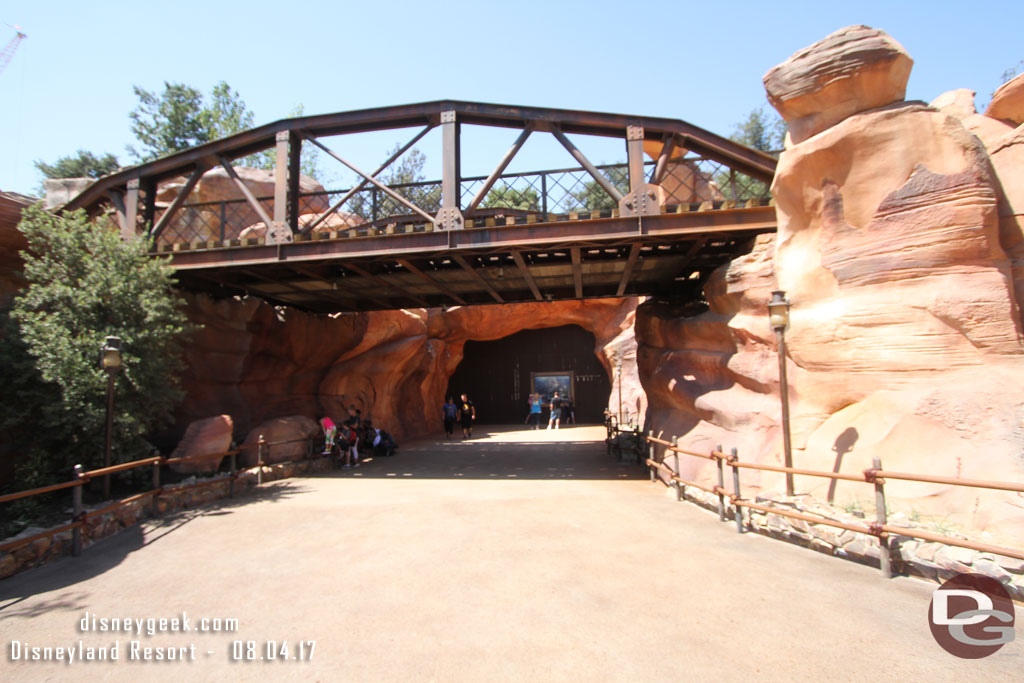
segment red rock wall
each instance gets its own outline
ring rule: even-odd
[[[575,324],[595,334],[597,355],[611,377],[617,406],[616,366],[623,363],[623,400],[635,423],[646,412],[646,401],[636,369],[636,345],[632,331],[637,299],[576,301],[410,310],[314,316],[294,311],[280,311],[256,299],[231,299],[216,301],[202,295],[189,298],[190,319],[203,326],[187,349],[188,372],[183,382],[188,395],[177,416],[180,425],[213,415],[231,414],[239,437],[269,419],[295,414],[315,419],[325,413],[339,422],[350,404],[401,439],[439,431],[438,413],[448,381],[461,359],[467,340],[493,340],[524,330]]]

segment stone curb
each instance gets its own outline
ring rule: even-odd
[[[192,476],[181,483],[165,486],[157,502],[157,518],[170,512],[197,507],[210,502],[229,498],[230,479],[227,474],[199,480]],[[72,534],[71,530],[40,539],[13,550],[0,552],[0,580],[71,554]],[[82,545],[83,549],[102,539],[145,520],[153,518],[151,500],[147,498],[133,502],[101,515],[89,518],[82,530]],[[265,465],[262,469],[262,481],[266,482],[289,478],[302,474],[329,471],[334,464],[329,456],[309,460]],[[239,470],[235,482],[235,498],[256,487],[259,467]],[[17,535],[4,540],[9,541],[43,532],[43,528],[29,527]],[[212,482],[202,488],[189,488],[192,484]],[[109,503],[105,502],[92,508],[97,509]]]

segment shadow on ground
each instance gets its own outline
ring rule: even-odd
[[[577,426],[556,430],[528,430],[506,426],[476,426],[471,440],[463,440],[458,433],[452,441],[439,438],[418,440],[402,445],[393,457],[366,458],[357,468],[334,470],[328,476],[363,478],[391,478],[523,480],[563,479],[597,480],[633,480],[647,478],[646,470],[632,463],[620,462],[608,453],[604,441],[605,427]]]
[[[82,611],[90,594],[80,591],[68,591],[44,602],[34,604],[31,609],[19,609],[18,605],[29,596],[63,589],[103,573],[119,565],[130,553],[155,543],[200,517],[230,515],[235,508],[257,502],[275,502],[303,493],[307,488],[293,479],[267,483],[235,498],[222,499],[190,509],[181,510],[131,526],[85,547],[79,557],[65,557],[0,581],[0,625],[8,618],[34,616],[53,610]]]

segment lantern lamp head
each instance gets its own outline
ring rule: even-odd
[[[772,300],[768,303],[769,313],[769,321],[772,328],[777,331],[784,331],[789,323],[789,314],[790,302],[786,297],[784,291],[772,291]]]
[[[115,372],[119,370],[122,364],[121,345],[121,338],[113,336],[107,336],[104,345],[101,349],[101,367],[108,372]]]

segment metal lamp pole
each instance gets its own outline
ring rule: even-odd
[[[788,469],[793,467],[791,444],[787,371],[786,366],[786,352],[785,331],[789,323],[789,314],[790,302],[786,297],[784,291],[773,291],[771,300],[768,306],[770,323],[776,334],[779,360],[780,392],[782,415],[785,465]],[[794,484],[792,472],[786,472],[786,496],[794,496]]]
[[[617,371],[618,397],[618,424],[622,425],[622,363],[620,359],[618,364]]]
[[[108,336],[101,350],[100,359],[100,367],[107,372],[107,396],[104,465],[105,468],[111,466],[113,407],[113,399],[116,374],[120,369],[122,362],[120,337]],[[106,474],[103,481],[103,490],[104,498],[108,499],[110,495],[110,475]]]

